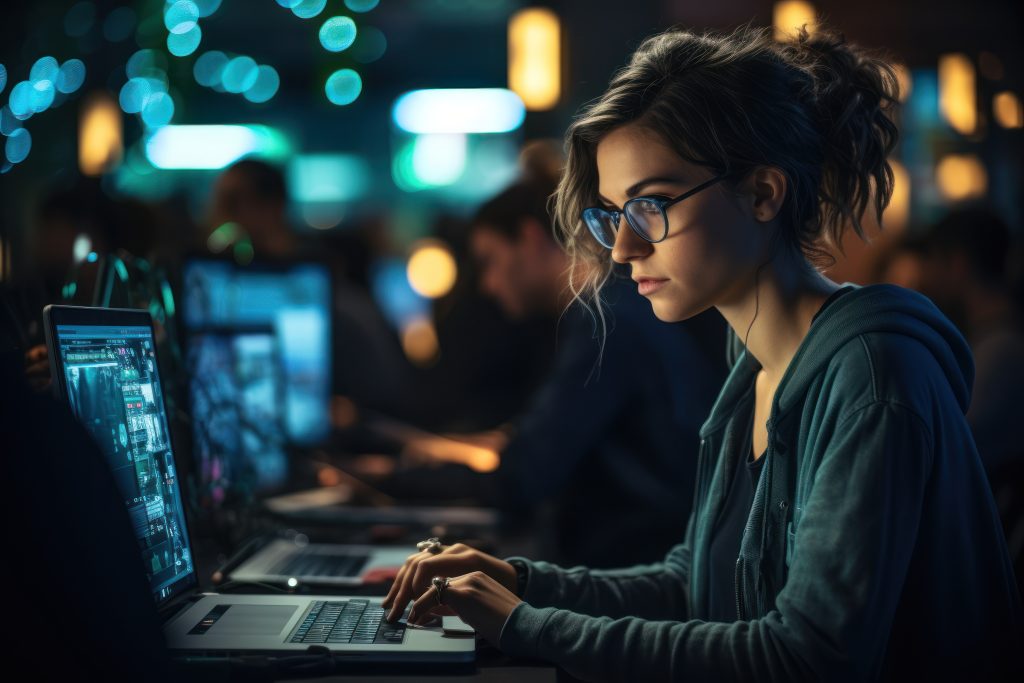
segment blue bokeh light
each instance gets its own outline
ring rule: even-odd
[[[296,16],[302,19],[307,19],[312,18],[320,14],[326,6],[326,0],[300,0],[299,2],[292,5],[291,10]]]
[[[0,92],[3,92],[7,82],[8,76],[6,67],[2,64],[0,64]]]
[[[66,34],[72,37],[79,37],[83,36],[89,32],[95,22],[96,10],[94,3],[83,1],[76,4],[71,7],[65,16],[64,21],[64,25]]]
[[[188,32],[182,33],[168,33],[167,42],[168,51],[173,55],[179,57],[184,57],[193,53],[198,47],[201,41],[202,33],[200,26],[195,23]]]
[[[146,101],[152,94],[152,88],[151,84],[147,79],[139,77],[135,77],[128,80],[121,89],[119,97],[119,103],[123,111],[127,113],[140,113],[145,105]]]
[[[352,57],[358,62],[365,64],[371,63],[378,60],[385,54],[387,47],[387,41],[383,32],[375,27],[363,26],[360,30],[356,41],[351,50]]]
[[[323,47],[330,52],[340,52],[351,46],[357,38],[357,28],[355,22],[347,16],[338,16],[327,19],[319,31],[319,38]]]
[[[80,88],[84,82],[86,74],[86,68],[84,63],[78,59],[69,59],[60,67],[57,78],[56,85],[58,91],[65,94],[71,94]]]
[[[204,18],[210,16],[218,10],[222,4],[222,0],[195,0],[199,12],[199,16]]]
[[[198,58],[193,67],[193,74],[196,81],[201,85],[207,87],[212,87],[221,82],[224,69],[228,62],[228,58],[223,52],[214,50],[205,53]]]
[[[32,93],[33,87],[31,83],[27,81],[21,81],[13,87],[9,97],[9,106],[12,112],[18,119],[23,120],[29,118],[32,114]]]
[[[52,83],[56,80],[59,69],[59,65],[56,59],[51,56],[44,56],[36,61],[31,68],[29,80],[33,82],[42,81],[49,81]]]
[[[11,135],[14,131],[22,127],[21,121],[15,116],[7,104],[0,109],[0,134],[7,136]]]
[[[380,0],[345,0],[345,4],[348,8],[350,10],[354,12],[361,13],[369,12],[378,6]]]
[[[173,117],[175,109],[174,102],[170,95],[165,92],[156,92],[147,99],[141,113],[142,121],[150,128],[157,128],[169,124]]]
[[[52,105],[55,98],[56,92],[52,81],[48,80],[41,80],[33,83],[30,92],[30,107],[33,113],[40,113],[44,111]]]
[[[196,27],[199,16],[199,9],[195,2],[191,0],[179,0],[167,8],[164,15],[164,25],[171,34],[185,34],[189,33]]]
[[[248,56],[239,56],[229,61],[224,68],[222,76],[222,82],[226,91],[237,94],[244,92],[253,87],[259,74],[256,62]]]
[[[266,65],[260,65],[257,70],[258,74],[253,86],[248,89],[244,92],[244,97],[251,102],[256,103],[262,103],[271,99],[278,91],[280,84],[280,79],[278,73],[273,67]]]
[[[134,10],[130,7],[119,7],[111,12],[104,21],[103,28],[103,34],[105,39],[111,42],[122,42],[131,36],[136,26],[137,20],[137,16]]]
[[[358,98],[362,88],[361,78],[357,72],[351,69],[341,69],[331,74],[326,83],[325,90],[328,100],[334,104],[342,106],[350,104]]]
[[[287,9],[292,9],[302,1],[300,0],[276,0],[277,4]]]
[[[13,164],[21,163],[28,155],[31,149],[32,143],[32,139],[28,130],[24,128],[20,128],[12,132],[12,133],[7,139],[5,147],[5,154],[8,161]]]
[[[163,53],[150,49],[142,49],[134,53],[129,59],[126,64],[125,71],[127,79],[144,76],[152,74],[156,70],[162,71],[166,66],[166,59]]]

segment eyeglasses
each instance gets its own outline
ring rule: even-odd
[[[583,210],[582,219],[598,243],[610,250],[614,247],[617,232],[623,215],[634,232],[647,242],[656,243],[663,241],[667,237],[669,228],[666,209],[723,180],[728,174],[722,173],[673,198],[642,196],[630,199],[623,206],[621,211],[605,209],[601,207],[593,207]]]

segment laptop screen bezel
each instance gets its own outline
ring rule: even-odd
[[[143,327],[148,329],[155,348],[156,338],[151,315],[145,311],[126,309],[114,309],[49,305],[44,310],[44,326],[54,389],[59,399],[67,403],[68,394],[57,329],[59,325]],[[192,569],[186,575],[170,586],[170,591],[163,599],[153,596],[158,609],[166,609],[180,597],[193,591],[198,587],[198,577],[195,562],[195,549],[189,526],[188,513],[185,507],[186,500],[176,446],[166,411],[164,417],[166,424],[172,459],[176,470],[179,474],[178,489],[183,517],[181,521],[192,556]],[[167,406],[165,382],[157,366],[156,372],[160,383],[163,405]]]

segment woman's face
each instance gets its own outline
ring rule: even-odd
[[[755,271],[767,237],[767,226],[753,218],[753,199],[731,191],[726,183],[718,183],[666,209],[669,236],[663,241],[653,245],[639,237],[622,218],[611,257],[617,262],[630,265],[632,278],[637,281],[639,293],[650,299],[655,315],[662,321],[673,322],[690,318],[713,306],[727,304],[742,291]],[[635,196],[656,196],[674,198],[713,176],[712,170],[684,161],[654,133],[632,124],[612,130],[597,145],[596,156],[601,202],[608,210],[619,210],[627,200]]]

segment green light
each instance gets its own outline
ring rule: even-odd
[[[357,38],[357,28],[355,23],[351,18],[344,16],[337,16],[328,19],[322,26],[319,32],[319,38],[323,47],[330,52],[340,52],[350,47]]]
[[[164,309],[168,316],[174,316],[176,311],[174,297],[170,286],[166,281],[161,284],[161,289]]]
[[[115,269],[119,277],[122,282],[128,282],[129,278],[129,274],[126,266],[124,262],[119,258],[114,257],[115,261]]]
[[[328,79],[325,86],[325,90],[328,100],[334,104],[341,106],[350,104],[356,100],[361,92],[362,86],[361,78],[355,70],[345,68],[334,72]]]
[[[211,253],[219,253],[223,251],[237,239],[242,232],[238,224],[233,222],[226,222],[213,231],[207,239],[207,247]]]
[[[247,237],[235,244],[233,252],[235,261],[240,265],[249,265],[252,261],[255,255],[253,246],[250,239]]]

